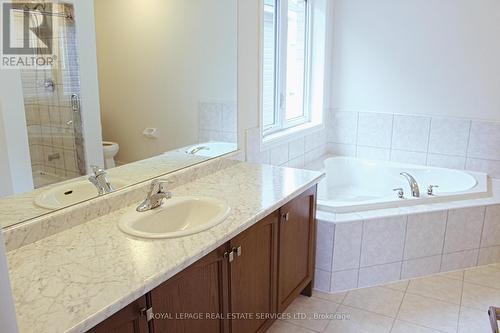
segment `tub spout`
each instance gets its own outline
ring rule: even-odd
[[[404,172],[403,171],[400,175],[406,178],[409,183],[413,197],[418,198],[420,197],[420,192],[418,184],[413,176],[408,173]]]

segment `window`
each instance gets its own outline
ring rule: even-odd
[[[262,122],[264,135],[275,133],[279,131],[310,122],[311,118],[309,103],[309,60],[310,48],[309,7],[308,0],[264,0],[263,23],[262,82]]]

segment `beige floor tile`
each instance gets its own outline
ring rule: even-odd
[[[278,320],[271,326],[267,332],[268,333],[313,333],[316,331],[312,331],[308,329],[296,326],[292,324],[279,320]]]
[[[451,303],[460,305],[463,281],[454,279],[439,275],[433,276],[412,280],[408,286],[407,293],[415,294]]]
[[[459,313],[459,306],[457,305],[441,301],[430,299],[422,296],[410,294],[406,294],[403,301],[398,317],[399,319],[422,326],[428,327],[446,332],[455,333],[457,329],[457,325]]]
[[[491,331],[487,314],[488,306],[500,306],[500,286],[497,281],[500,281],[500,263],[457,272],[444,273],[424,278],[387,284],[379,287],[360,289],[344,293],[331,294],[314,291],[312,298],[301,296],[287,309],[287,313],[305,314],[307,318],[294,318],[275,322],[268,332],[275,333],[315,333],[319,332],[336,333],[440,333],[444,332],[457,333],[487,333]],[[335,319],[322,318],[314,320],[314,314],[337,315]],[[347,319],[341,319],[342,315],[348,315]],[[397,314],[397,320],[391,319]]]
[[[497,282],[500,281],[500,269],[494,266],[488,265],[490,266],[482,266],[472,269],[465,271],[464,281],[481,285],[494,288],[500,289],[500,284]]]
[[[388,317],[365,311],[345,306],[341,306],[338,312],[350,316],[350,319],[338,320],[331,320],[324,332],[327,333],[389,333],[394,319]]]
[[[381,285],[381,287],[387,288],[400,291],[406,291],[407,287],[408,287],[409,281],[402,281],[398,282]]]
[[[399,321],[401,320],[396,320],[396,321],[392,330],[391,333],[441,333],[441,331],[438,331],[433,329],[415,325],[407,322]]]
[[[316,291],[313,291],[313,297],[315,297],[321,299],[326,300],[339,304],[341,304],[345,298],[345,297],[347,293],[335,293],[333,294]]]
[[[487,332],[491,332],[491,328],[487,311],[480,311],[463,307],[462,307],[460,311],[459,325],[458,329],[458,333],[470,333]]]
[[[373,287],[375,288],[357,289],[359,290],[350,291],[345,299],[343,304],[349,306],[361,309],[395,318],[402,301],[405,292],[379,287]]]
[[[463,280],[464,276],[464,271],[462,270],[458,271],[456,271],[450,272],[440,273],[439,276],[443,276],[452,279]]]
[[[488,266],[490,266],[495,269],[496,269],[500,270],[500,263],[496,263],[498,264],[492,264]]]
[[[487,311],[490,306],[495,306],[500,307],[500,290],[478,285],[473,284],[465,282],[464,284],[462,300],[462,306],[475,309],[481,311]]]
[[[299,296],[287,309],[285,312],[291,314],[305,314],[305,318],[301,317],[286,319],[288,323],[316,331],[322,332],[328,324],[329,319],[315,319],[317,315],[331,315],[335,314],[339,306],[338,304],[320,299],[312,297]]]

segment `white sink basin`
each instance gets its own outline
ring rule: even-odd
[[[145,238],[151,238],[155,239],[180,237],[195,234],[211,228],[219,224],[225,220],[229,214],[231,208],[224,202],[216,199],[203,197],[174,197],[165,201],[161,207],[145,212],[137,212],[135,206],[130,208],[122,217],[119,222],[119,228],[124,232],[130,235]]]
[[[35,204],[40,207],[50,209],[59,209],[94,198],[98,196],[98,192],[95,186],[87,180],[81,180],[53,187],[43,192],[35,198]],[[117,189],[127,186],[129,183],[115,179],[111,179],[110,181],[114,188]]]

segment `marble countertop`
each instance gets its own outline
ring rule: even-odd
[[[122,233],[117,225],[126,208],[88,222],[7,253],[10,275],[20,332],[52,333],[63,332],[84,332],[107,318],[229,240],[319,181],[324,176],[319,172],[244,163],[238,163],[232,166],[173,189],[175,195],[193,195],[208,196],[224,200],[231,206],[232,210],[226,221],[210,230],[194,235],[175,239],[153,240],[135,238]]]

